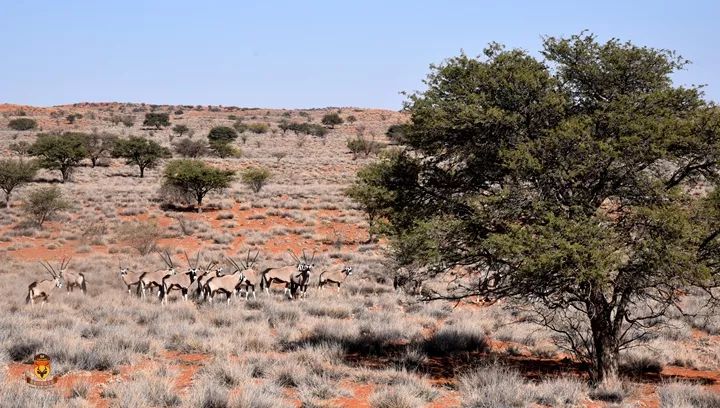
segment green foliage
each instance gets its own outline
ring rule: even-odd
[[[34,144],[29,147],[29,154],[39,157],[39,166],[53,170],[60,170],[63,182],[67,181],[75,167],[88,155],[83,134],[73,133],[65,133],[63,134],[39,134]]]
[[[242,157],[242,150],[228,143],[220,142],[210,142],[209,147],[210,151],[216,156],[222,158],[238,158]]]
[[[74,114],[67,115],[66,118],[68,124],[74,124],[76,120],[81,119],[82,119],[83,115],[78,113],[72,113]]]
[[[353,139],[349,139],[347,142],[347,146],[353,155],[354,161],[361,154],[367,157],[372,154],[378,154],[382,149],[383,145],[376,141],[367,139],[363,136],[358,136]]]
[[[268,124],[264,123],[253,123],[248,125],[248,130],[256,134],[263,134],[268,132],[270,128]]]
[[[241,178],[243,183],[250,188],[253,192],[258,193],[268,182],[271,177],[271,173],[268,169],[260,167],[253,167],[245,169],[241,173]]]
[[[714,186],[720,154],[720,110],[702,99],[698,89],[674,87],[670,75],[686,63],[673,53],[612,40],[600,45],[592,35],[583,34],[565,39],[545,38],[542,62],[521,50],[506,50],[492,43],[479,60],[462,55],[432,68],[425,92],[412,94],[406,104],[411,123],[390,129],[389,138],[405,145],[362,170],[348,194],[382,224],[382,231],[390,238],[396,260],[402,264],[430,264],[435,274],[455,265],[466,265],[465,289],[449,288],[449,297],[481,296],[490,300],[508,297],[535,307],[539,321],[566,335],[564,346],[573,349],[579,358],[592,362],[595,380],[616,374],[618,350],[632,343],[638,324],[651,324],[654,315],[680,302],[676,295],[691,286],[710,287],[720,283],[716,260],[720,259],[720,225],[711,214],[720,206],[719,194],[700,199],[687,193],[699,176]],[[653,303],[652,309],[630,306]]]
[[[189,132],[190,129],[185,125],[181,124],[177,124],[179,125],[175,125],[172,129],[172,131],[180,137],[184,134]]]
[[[131,137],[128,139],[121,139],[116,142],[112,154],[115,157],[125,158],[128,165],[138,165],[140,172],[140,178],[144,177],[144,172],[146,168],[152,168],[156,167],[160,160],[166,158],[171,158],[170,150],[153,141],[140,137]]]
[[[162,128],[170,125],[169,114],[167,113],[155,113],[151,112],[145,114],[145,118],[142,126],[150,127],[154,127],[158,130]]]
[[[37,128],[37,123],[35,120],[28,118],[16,118],[18,119],[13,119],[9,121],[8,126],[11,129],[19,131],[31,130]]]
[[[32,222],[41,227],[46,220],[52,217],[58,212],[70,208],[70,204],[64,199],[61,190],[56,186],[50,187],[40,187],[30,192],[26,197],[23,208],[25,212]]]
[[[206,194],[214,190],[224,189],[229,187],[234,178],[234,172],[229,170],[223,170],[212,167],[201,161],[197,160],[182,159],[170,161],[167,165],[164,172],[165,184],[193,195],[197,201],[198,212],[201,212],[202,201]]]
[[[389,127],[386,133],[386,135],[390,141],[397,143],[403,143],[403,139],[406,131],[407,131],[408,125],[406,124],[394,124]]]
[[[332,113],[328,113],[323,116],[321,120],[322,124],[331,128],[333,128],[337,125],[344,123],[344,121],[340,116],[338,113],[334,112]]]
[[[353,115],[349,115],[346,119],[347,122],[351,124],[355,123],[357,120],[357,118]]]
[[[230,127],[224,126],[216,126],[211,129],[208,135],[208,140],[212,143],[229,143],[237,139],[238,135],[237,131]]]
[[[207,145],[204,141],[198,140],[193,140],[189,138],[184,138],[175,142],[174,145],[175,152],[179,154],[180,156],[190,158],[197,158],[205,155],[208,153],[208,149]]]
[[[9,159],[0,159],[0,189],[5,192],[6,204],[6,208],[10,208],[10,199],[12,191],[23,184],[30,182],[34,177],[37,171],[37,164],[33,161]]]
[[[77,134],[83,141],[87,154],[91,161],[92,167],[95,167],[101,158],[109,157],[118,139],[118,136],[113,134],[103,132],[103,133],[84,134],[80,133]]]

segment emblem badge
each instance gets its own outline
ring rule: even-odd
[[[57,377],[52,377],[51,361],[49,356],[43,353],[35,355],[33,363],[33,371],[26,373],[26,382],[32,386],[41,387],[53,386],[57,381]]]

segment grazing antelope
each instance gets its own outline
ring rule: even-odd
[[[136,285],[139,292],[140,279],[144,274],[144,272],[137,271],[135,272],[130,272],[128,267],[122,267],[119,263],[120,273],[120,278],[126,286],[129,295],[131,292],[131,286]]]
[[[188,271],[184,273],[171,275],[167,275],[163,277],[160,292],[161,303],[163,304],[167,303],[167,298],[172,290],[180,290],[185,301],[187,300],[187,294],[191,287],[197,276],[199,259],[200,259],[200,253],[198,251],[194,265],[190,260],[186,252],[183,252],[188,264]]]
[[[244,286],[245,290],[245,299],[249,299],[250,290],[252,290],[253,299],[256,299],[256,294],[255,289],[257,285],[259,285],[262,274],[253,268],[259,254],[258,250],[252,260],[250,260],[250,250],[249,250],[244,263],[241,261],[239,266],[232,258],[227,258],[236,269],[236,271],[242,271],[243,279],[240,283],[238,293]]]
[[[275,268],[268,268],[262,272],[261,287],[268,295],[270,286],[274,283],[285,284],[285,289],[284,294],[287,294],[290,299],[294,298],[297,290],[300,289],[304,297],[309,280],[311,271],[314,266],[313,262],[315,254],[314,252],[312,258],[309,263],[303,249],[303,260],[299,259],[292,251],[288,251],[293,257],[298,264],[295,266],[287,266]]]
[[[28,287],[28,293],[26,299],[26,304],[29,303],[34,305],[36,299],[41,297],[43,301],[42,305],[44,305],[48,300],[53,289],[62,287],[63,283],[63,279],[61,275],[55,272],[51,265],[49,263],[43,264],[41,261],[41,264],[52,277],[52,280],[44,280],[32,282]]]
[[[319,274],[319,288],[322,289],[325,285],[329,284],[333,284],[337,285],[337,290],[339,291],[341,285],[352,273],[352,267],[348,266],[344,266],[341,271],[334,270],[325,270]]]
[[[145,298],[145,289],[151,289],[156,286],[159,290],[158,296],[162,296],[162,281],[165,276],[170,275],[175,275],[176,273],[175,266],[169,253],[166,249],[163,253],[159,253],[159,255],[166,264],[168,268],[151,272],[147,272],[142,275],[140,279],[140,283],[137,290],[142,292],[142,297]]]
[[[87,282],[85,277],[82,272],[74,272],[72,271],[68,272],[67,267],[69,264],[71,258],[67,259],[63,258],[60,265],[59,274],[63,279],[66,285],[67,291],[72,291],[76,286],[82,290],[83,294],[86,294],[87,290],[86,284]]]

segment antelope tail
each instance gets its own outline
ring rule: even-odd
[[[84,294],[87,290],[86,282],[87,284],[87,281],[83,273],[79,273],[80,276],[82,277],[81,288]]]

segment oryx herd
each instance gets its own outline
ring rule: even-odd
[[[166,304],[171,293],[177,290],[182,296],[183,300],[187,301],[189,295],[212,303],[218,294],[224,295],[228,304],[233,297],[240,297],[243,292],[245,300],[251,296],[256,299],[256,286],[269,295],[272,285],[284,287],[284,294],[290,299],[305,298],[314,268],[315,252],[308,258],[303,249],[301,258],[288,250],[296,265],[256,267],[259,251],[252,256],[249,250],[244,260],[237,261],[229,257],[224,257],[232,271],[227,273],[213,260],[201,266],[201,252],[192,258],[183,252],[187,265],[187,270],[177,266],[167,250],[158,253],[167,268],[150,271],[133,271],[123,265],[119,265],[120,277],[128,293],[132,293],[133,285],[138,296],[145,298],[147,292],[154,293],[155,289],[162,304]],[[35,300],[40,299],[46,304],[53,289],[66,285],[68,291],[72,291],[75,286],[80,287],[85,294],[87,290],[84,274],[68,271],[69,260],[63,259],[57,272],[49,262],[40,263],[53,278],[34,282],[29,285],[26,302],[34,304]],[[339,290],[341,285],[352,273],[352,268],[348,266],[327,268],[319,274],[318,287],[333,286]]]

